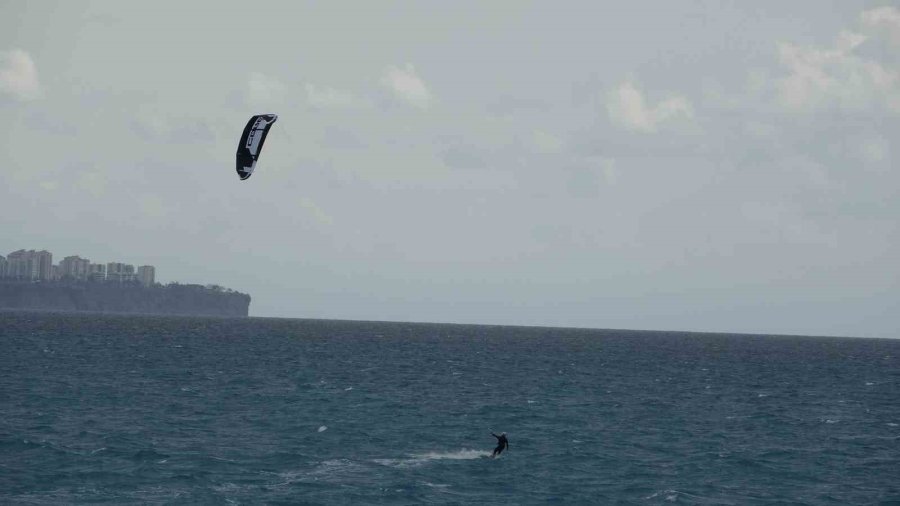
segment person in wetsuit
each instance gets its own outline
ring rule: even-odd
[[[509,447],[508,442],[505,431],[499,435],[495,434],[492,431],[491,435],[498,439],[498,445],[493,451],[491,458],[495,457],[503,451]]]

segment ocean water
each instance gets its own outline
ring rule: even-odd
[[[900,504],[900,340],[856,339],[272,319],[228,319],[78,315],[0,312],[0,504],[759,504]],[[495,443],[490,431],[507,431],[511,447],[497,459],[487,458]]]

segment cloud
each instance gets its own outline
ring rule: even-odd
[[[432,96],[425,83],[416,73],[412,64],[408,63],[402,68],[395,66],[391,66],[386,69],[381,80],[382,84],[393,92],[397,97],[415,107],[425,109],[429,107],[432,101]]]
[[[693,118],[693,109],[690,103],[686,98],[679,96],[670,97],[657,103],[655,107],[651,107],[646,104],[643,96],[633,83],[626,81],[610,92],[607,97],[607,110],[610,120],[615,124],[628,130],[644,132],[654,132],[663,123],[682,117],[688,119]]]
[[[319,87],[308,83],[304,85],[309,106],[320,109],[341,109],[364,108],[371,106],[368,101],[349,92],[344,91],[328,87]]]
[[[248,82],[248,98],[251,103],[266,103],[277,102],[283,100],[287,93],[287,86],[276,78],[257,72],[251,72]]]
[[[563,148],[564,144],[563,140],[547,132],[540,130],[535,130],[532,135],[532,144],[535,150],[540,153],[555,153],[560,152]]]
[[[878,164],[882,162],[889,161],[891,156],[890,147],[888,140],[880,136],[868,138],[860,142],[858,151],[861,159],[865,162],[872,164]]]
[[[33,100],[41,97],[42,91],[38,78],[36,65],[28,53],[20,49],[13,49],[6,51],[0,51],[0,93],[10,94],[17,99],[24,101]]]
[[[777,82],[777,86],[780,102],[789,109],[805,111],[828,107],[837,107],[847,110],[855,110],[886,105],[896,112],[900,112],[900,74],[874,60],[865,58],[856,53],[857,49],[868,40],[868,36],[844,30],[837,37],[832,48],[824,49],[805,47],[783,42],[779,44],[779,58],[782,65],[788,69],[788,75]]]
[[[863,25],[872,28],[885,28],[888,32],[892,43],[896,45],[900,46],[900,10],[894,7],[888,6],[884,6],[863,12],[860,16]]]

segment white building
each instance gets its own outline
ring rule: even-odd
[[[139,266],[137,272],[137,278],[140,283],[144,286],[152,286],[155,282],[155,266],[144,265],[146,266]]]
[[[26,280],[43,280],[48,281],[52,279],[53,270],[52,255],[50,252],[44,250],[40,251],[30,250],[18,250],[7,255],[8,268],[8,277]]]
[[[65,279],[86,280],[90,272],[90,261],[87,259],[83,259],[78,256],[67,256],[59,263],[60,273],[60,277]]]
[[[135,281],[135,271],[133,265],[116,262],[109,262],[107,265],[106,279],[109,281],[118,282],[122,283]]]
[[[106,281],[106,266],[103,264],[90,264],[89,266],[88,279],[92,281]]]

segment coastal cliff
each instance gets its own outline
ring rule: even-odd
[[[144,314],[247,317],[251,296],[214,285],[208,286],[172,283],[167,285],[142,286],[136,283],[82,282],[20,282],[0,281],[0,308],[57,311],[77,311]]]

